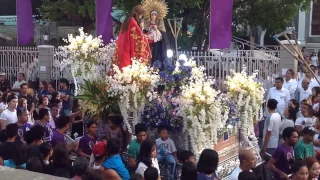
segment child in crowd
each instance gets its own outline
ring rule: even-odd
[[[44,165],[48,165],[49,164],[49,160],[52,155],[53,151],[52,146],[47,142],[43,143],[42,143],[39,148],[42,158],[43,162]]]
[[[168,130],[165,128],[159,128],[160,138],[156,139],[156,143],[158,151],[158,153],[157,158],[159,162],[164,161],[168,162],[170,165],[170,176],[172,180],[174,178],[176,162],[177,153],[176,155],[177,150],[173,141],[169,136]]]
[[[190,180],[192,179],[196,180],[197,178],[197,169],[196,165],[192,162],[187,162],[183,164],[181,174],[181,178],[179,179],[184,180]]]
[[[158,171],[157,169],[153,167],[150,167],[146,169],[144,173],[144,179],[147,180],[158,180]]]
[[[141,145],[139,153],[139,159],[140,163],[139,163],[137,168],[135,172],[138,174],[144,175],[144,171],[145,172],[147,168],[153,167],[157,169],[159,177],[160,177],[160,171],[158,161],[156,157],[157,157],[157,150],[155,142],[151,140],[147,139]]]
[[[88,131],[87,135],[83,136],[80,140],[78,150],[77,150],[79,155],[89,159],[91,154],[92,154],[92,149],[94,145],[97,141],[98,139],[96,135],[97,128],[97,124],[93,121],[91,121],[87,123],[87,127]]]
[[[195,158],[194,154],[190,151],[186,150],[182,150],[180,151],[179,151],[177,156],[180,163],[185,164],[183,163],[191,162],[195,164],[196,164]]]
[[[104,170],[103,169],[101,166],[105,159],[106,151],[106,144],[103,142],[99,142],[93,146],[92,152],[94,157],[94,161],[92,167],[92,169]]]
[[[122,116],[110,115],[107,119],[107,124],[110,129],[110,130],[107,136],[109,137],[107,138],[117,138],[121,140],[122,144],[122,152],[125,151],[126,151],[127,145],[125,132],[122,128],[123,120]]]

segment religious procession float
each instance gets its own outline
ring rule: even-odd
[[[123,23],[117,40],[106,45],[102,42],[102,38],[87,34],[81,28],[78,35],[70,35],[66,41],[69,45],[60,47],[58,55],[63,57],[61,68],[70,68],[76,85],[76,92],[77,98],[81,99],[84,113],[90,113],[100,116],[106,113],[118,113],[122,115],[124,121],[123,128],[128,132],[132,134],[137,123],[143,122],[152,130],[162,127],[169,129],[178,149],[187,149],[193,151],[197,157],[206,148],[215,149],[219,154],[220,163],[217,174],[220,178],[227,177],[238,164],[238,154],[239,148],[246,148],[251,149],[256,153],[257,163],[262,162],[259,152],[260,151],[254,131],[254,125],[262,116],[262,107],[264,90],[261,84],[255,82],[256,74],[248,76],[244,70],[241,74],[234,72],[232,76],[228,77],[224,83],[227,91],[222,92],[213,87],[214,81],[205,74],[205,68],[200,66],[192,59],[168,59],[163,57],[161,51],[162,45],[157,43],[164,41],[165,29],[160,28],[167,11],[165,4],[155,5],[152,0],[147,0],[142,3],[147,14],[139,14],[141,6],[136,6]],[[146,21],[149,27],[145,27],[146,33],[140,26],[140,20],[141,16],[148,17]]]

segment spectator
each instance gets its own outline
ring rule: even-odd
[[[67,145],[66,143],[66,139],[64,135],[65,133],[69,128],[70,121],[70,117],[68,116],[63,115],[59,117],[56,122],[56,128],[57,128],[53,133],[52,139],[51,140],[51,144],[54,149],[56,145],[60,144]],[[74,150],[78,147],[78,143],[75,142],[67,146],[68,151],[70,151]]]
[[[24,136],[24,140],[28,148],[33,142],[33,139],[31,131],[32,130],[28,131],[27,131]]]
[[[256,175],[252,172],[248,171],[242,171],[244,172],[240,172],[239,175],[237,179],[240,180],[258,180]]]
[[[58,101],[56,100],[61,100],[62,101],[60,98],[60,93],[57,91],[55,91],[51,93],[51,97],[50,104],[57,104]]]
[[[69,162],[69,154],[67,149],[65,145],[61,144],[58,144],[54,149],[52,157],[52,163],[51,163],[44,169],[44,173],[51,175],[62,177],[70,178],[74,176],[73,169],[70,163]]]
[[[240,165],[236,168],[234,169],[230,176],[229,180],[237,180],[240,172],[245,171],[252,171],[253,167],[254,169],[256,165],[255,159],[255,155],[252,151],[244,149],[239,151],[239,157]]]
[[[30,130],[32,138],[32,143],[28,146],[27,150],[29,159],[31,157],[36,157],[41,158],[40,147],[40,146],[43,142],[43,140],[45,129],[41,126],[35,126]]]
[[[289,90],[290,95],[290,99],[295,99],[295,94],[297,87],[297,82],[295,78],[294,79],[294,75],[295,75],[293,70],[292,69],[288,69],[286,72],[286,74],[284,80],[283,87],[287,89],[288,90]]]
[[[293,99],[292,98],[289,102],[288,106],[292,107],[297,111],[296,116],[296,118],[302,117],[302,115],[300,109],[299,102],[297,100]]]
[[[128,154],[129,156],[128,161],[128,165],[131,171],[136,169],[137,167],[138,157],[141,144],[146,140],[147,136],[147,127],[142,123],[138,123],[135,127],[135,134],[137,138],[130,143],[128,150]]]
[[[101,166],[104,160],[105,160],[106,150],[106,143],[102,142],[100,142],[96,143],[93,147],[92,151],[94,158],[94,162],[92,168],[92,169],[96,169],[103,170],[103,168]]]
[[[28,123],[32,125],[34,125],[34,123],[33,118],[32,118],[30,113],[27,109],[27,100],[23,98],[19,98],[18,100],[18,104],[17,109],[22,108],[26,109],[28,113]]]
[[[25,78],[25,74],[23,73],[19,73],[18,76],[17,80],[14,84],[12,88],[13,91],[16,92],[20,92],[21,90],[21,85],[25,83],[26,83]]]
[[[215,172],[217,169],[219,161],[218,153],[215,151],[211,149],[204,149],[201,154],[197,165],[197,169],[198,173],[197,176],[197,180],[215,180],[217,177],[215,173]]]
[[[61,79],[60,80],[60,87],[61,87],[60,91],[59,91],[61,95],[60,94],[62,101],[63,99],[63,104],[62,113],[65,115],[70,115],[71,111],[70,103],[70,99],[71,93],[69,89],[68,90],[69,83],[67,79],[63,78]]]
[[[49,123],[51,126],[52,128],[53,126],[52,127],[53,123],[55,128],[56,126],[56,121],[58,118],[60,113],[58,105],[54,104],[50,106],[52,107],[51,108],[50,110],[51,116],[49,122]]]
[[[267,167],[273,172],[273,176],[275,180],[277,180],[288,179],[288,175],[292,173],[291,172],[290,167],[291,167],[293,163],[295,158],[294,155],[293,147],[294,147],[298,140],[298,134],[296,130],[292,127],[288,127],[284,129],[283,134],[284,143],[280,145],[276,148],[275,152],[272,156],[272,157],[269,161]]]
[[[300,103],[303,99],[304,100],[310,97],[312,94],[311,88],[309,88],[310,80],[311,79],[305,78],[304,78],[302,82],[302,86],[298,89],[300,94]]]
[[[283,130],[288,127],[293,127],[295,126],[296,116],[297,112],[296,109],[290,106],[288,106],[285,111],[284,113],[285,119],[284,118],[281,122],[280,128],[280,132],[281,136],[283,134]]]
[[[316,104],[317,103],[318,103],[317,97],[319,93],[320,95],[320,87],[313,87],[312,90],[312,99],[311,97],[312,101],[312,105]]]
[[[302,130],[306,127],[311,126],[313,126],[315,122],[314,121],[313,116],[314,112],[312,106],[308,104],[303,104],[302,109],[302,113],[303,117],[298,118],[295,123],[295,126],[298,133],[301,134]]]
[[[182,150],[177,153],[177,157],[179,161],[179,162],[183,164],[187,162],[191,162],[195,164],[196,164],[195,156],[194,155],[191,151],[186,150]]]
[[[274,99],[269,99],[267,103],[267,107],[269,112],[269,116],[266,119],[264,124],[263,141],[263,145],[262,152],[264,153],[268,152],[271,156],[272,155],[275,149],[276,147],[277,149],[279,138],[279,130],[281,122],[281,118],[280,114],[276,112],[276,110],[278,102]]]
[[[318,180],[320,171],[319,172],[320,168],[320,165],[318,161],[313,157],[308,157],[304,159],[304,161],[308,169],[309,175],[308,179],[311,180]]]
[[[36,120],[40,120],[41,118],[39,116],[39,110],[42,109],[49,109],[47,110],[51,109],[48,107],[49,103],[48,97],[46,95],[42,95],[41,97],[40,95],[38,106],[39,107],[35,108],[33,115],[34,113],[34,119]]]
[[[56,84],[54,82],[50,82],[48,85],[48,90],[50,95],[51,94],[56,91]],[[50,97],[49,99],[51,99]]]
[[[123,146],[122,147],[122,151],[125,151],[128,144],[127,144],[124,130],[122,129],[123,125],[123,120],[122,116],[114,115],[109,115],[107,118],[107,124],[110,129],[110,133],[107,135],[109,139],[110,138],[117,138],[121,140]]]
[[[53,129],[49,123],[50,118],[50,114],[48,110],[46,109],[40,109],[39,111],[39,115],[40,121],[35,125],[43,127],[45,130],[45,134],[43,138],[43,141],[46,142],[51,142],[53,135]]]
[[[7,102],[8,96],[11,94],[7,92],[3,92],[1,100],[2,102],[0,104],[0,117],[1,115],[1,114],[4,110],[8,108],[8,103]]]
[[[49,165],[49,160],[52,155],[53,152],[52,147],[48,142],[44,142],[46,143],[42,143],[39,148],[41,155],[42,158],[41,158],[43,162],[44,165]]]
[[[102,166],[104,169],[104,177],[107,179],[117,179],[128,180],[130,177],[128,171],[125,166],[119,154],[121,149],[121,143],[119,139],[115,139],[113,138],[109,140],[107,144],[107,150],[108,158],[102,165]]]
[[[97,141],[98,139],[96,135],[97,125],[94,121],[89,121],[87,124],[88,133],[80,139],[79,146],[77,150],[79,155],[89,159],[92,153],[92,149],[94,145]]]
[[[84,135],[84,126],[83,122],[82,113],[80,109],[79,99],[74,99],[73,103],[72,112],[73,115],[71,119],[72,123],[72,127],[71,136],[74,140],[76,137],[80,137]],[[75,136],[76,135],[78,136]]]
[[[93,170],[88,172],[87,172],[82,179],[83,180],[103,180],[103,173],[99,170]]]
[[[9,87],[10,89],[10,84],[9,80],[6,79],[6,74],[4,73],[0,73],[0,91],[4,92],[8,91]]]
[[[313,66],[318,67],[318,57],[316,53],[317,52],[313,52],[310,59],[311,59],[311,63]]]
[[[35,157],[31,157],[30,160],[29,158],[26,164],[26,170],[34,172],[42,173],[43,172],[42,165],[42,164],[39,158]]]
[[[28,84],[24,83],[23,84],[22,83],[20,87],[21,89],[21,93],[19,94],[19,98],[23,98],[27,100],[27,108],[29,112],[33,113],[34,109],[35,109],[34,98],[29,94],[28,93]]]
[[[144,177],[142,175],[138,174],[133,174],[130,178],[130,180],[144,180]]]
[[[309,172],[308,174],[308,169],[306,165],[303,161],[296,161],[292,166],[291,168],[292,172],[292,176],[291,180],[308,180]]]
[[[18,122],[17,121],[17,117],[16,110],[18,98],[14,95],[10,95],[7,100],[8,106],[8,108],[4,110],[1,114],[0,118],[1,130],[3,130],[6,126],[6,125],[14,123]]]
[[[13,155],[12,159],[6,160],[4,160],[4,166],[6,166],[12,168],[19,168],[17,167],[24,169],[26,168],[27,154],[27,147],[22,144],[17,144],[14,149],[11,150],[13,151],[12,154]]]
[[[17,119],[18,131],[18,136],[16,140],[23,142],[24,142],[24,134],[32,128],[32,125],[28,123],[29,112],[24,108],[22,107],[17,110],[17,115],[18,121]]]
[[[305,127],[302,132],[303,135],[303,139],[299,141],[298,142],[296,146],[294,148],[295,159],[298,160],[302,160],[307,157],[314,157],[315,155],[314,147],[313,145],[313,141],[315,133],[314,128],[312,127]]]
[[[267,101],[270,99],[274,99],[278,102],[277,106],[277,110],[282,116],[285,109],[288,105],[290,99],[290,95],[289,90],[288,90],[285,88],[283,88],[283,82],[284,82],[283,78],[278,77],[278,78],[275,79],[275,87],[270,88],[270,89],[267,96]]]
[[[304,73],[305,74],[305,78],[309,79],[310,81],[309,88],[312,89],[314,87],[319,87],[319,86],[318,82],[314,79],[314,76],[307,68]],[[304,78],[303,78],[299,80],[298,84],[298,88],[301,88],[302,86],[302,82]],[[315,72],[315,68],[312,64],[310,67],[313,72]]]
[[[5,130],[4,130],[7,137],[7,138],[6,142],[0,144],[0,157],[4,160],[12,159],[13,157],[13,151],[11,150],[15,149],[15,148],[17,144],[21,144],[21,142],[17,142],[16,139],[17,136],[18,138],[18,125],[16,124],[10,124],[8,125],[7,125]]]
[[[169,136],[168,130],[165,128],[159,128],[160,138],[156,139],[156,143],[158,151],[157,159],[159,162],[164,161],[169,163],[170,167],[170,179],[173,179],[174,177],[176,164],[176,160],[177,154],[176,156],[177,151],[176,147],[173,141]]]
[[[149,167],[145,170],[144,175],[144,179],[147,180],[157,180],[159,179],[159,175],[158,175],[159,173],[157,169],[153,167]]]
[[[40,81],[39,85],[39,89],[38,92],[39,98],[42,96],[48,96],[50,94],[48,88],[48,83],[45,81]]]
[[[182,168],[181,177],[180,179],[183,180],[196,180],[197,178],[197,169],[196,165],[192,162],[187,162],[183,164]]]
[[[89,165],[89,163],[87,159],[83,157],[79,157],[74,161],[73,166],[73,171],[75,176],[70,180],[82,180],[82,175],[83,177],[86,173],[88,169]]]
[[[146,140],[142,142],[141,147],[139,153],[139,159],[140,163],[139,163],[137,168],[135,172],[138,174],[144,175],[145,170],[150,167],[154,167],[158,169],[158,174],[160,178],[160,170],[159,166],[158,161],[156,158],[157,154],[156,145],[154,141],[150,140]]]

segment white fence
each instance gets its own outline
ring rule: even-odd
[[[222,88],[223,86],[223,82],[228,75],[231,75],[232,71],[241,72],[244,66],[246,67],[246,71],[249,75],[258,70],[259,80],[264,83],[265,88],[269,88],[273,82],[274,76],[280,73],[279,67],[280,51],[252,50],[225,50],[227,51],[204,52],[193,51],[189,52],[179,52],[178,55],[184,54],[188,57],[192,57],[198,64],[204,66],[208,75],[216,80],[217,87]],[[37,47],[0,47],[0,72],[5,72],[12,86],[19,72],[22,72],[26,74],[28,80],[35,81],[38,77],[38,57],[39,53]],[[72,81],[72,77],[70,69],[64,69],[62,72],[58,64],[62,59],[58,56],[54,56],[53,53],[52,58],[51,78],[47,81],[57,81],[63,77]],[[59,49],[54,49],[55,53]]]

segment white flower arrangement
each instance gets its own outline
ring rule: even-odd
[[[214,147],[218,140],[217,138],[218,130],[223,127],[223,123],[226,121],[224,116],[222,115],[223,107],[218,97],[219,92],[212,88],[214,82],[208,78],[204,73],[204,68],[200,67],[192,66],[192,74],[190,78],[188,83],[183,84],[181,88],[182,91],[176,100],[179,105],[179,109],[178,114],[183,117],[184,121],[184,130],[189,134],[191,142],[191,146],[195,154],[199,155],[203,149],[210,148]],[[196,64],[192,60],[188,60],[193,64]]]
[[[136,124],[140,122],[140,116],[144,109],[147,100],[151,101],[153,99],[154,91],[159,81],[158,71],[147,65],[142,63],[141,59],[132,59],[132,65],[122,68],[122,72],[117,65],[113,65],[112,75],[106,77],[106,81],[108,85],[107,90],[108,96],[113,97],[119,97],[119,107],[124,120],[124,125],[128,130],[131,134],[133,132],[133,128]],[[129,117],[132,117],[132,122],[129,121]]]
[[[67,67],[71,67],[71,72],[74,78],[75,83],[79,84],[83,83],[83,80],[91,80],[93,81],[98,79],[102,76],[104,76],[109,69],[112,63],[112,58],[114,53],[115,47],[115,42],[112,42],[105,47],[101,36],[97,37],[94,37],[83,32],[83,28],[79,28],[79,35],[74,37],[72,34],[68,34],[68,39],[64,39],[65,42],[70,44],[66,46],[60,46],[58,51],[54,54],[57,56],[61,56],[63,59],[61,62],[61,70]],[[76,92],[78,90],[76,85]]]
[[[246,75],[245,69],[240,73],[233,72],[233,76],[228,76],[225,84],[227,85],[228,95],[230,99],[235,101],[236,103],[241,123],[241,130],[246,134],[242,135],[247,138],[250,137],[254,137],[254,122],[260,119],[263,115],[262,107],[264,95],[265,91],[263,87],[260,83],[255,81],[257,73],[258,72],[254,73],[250,76]]]

